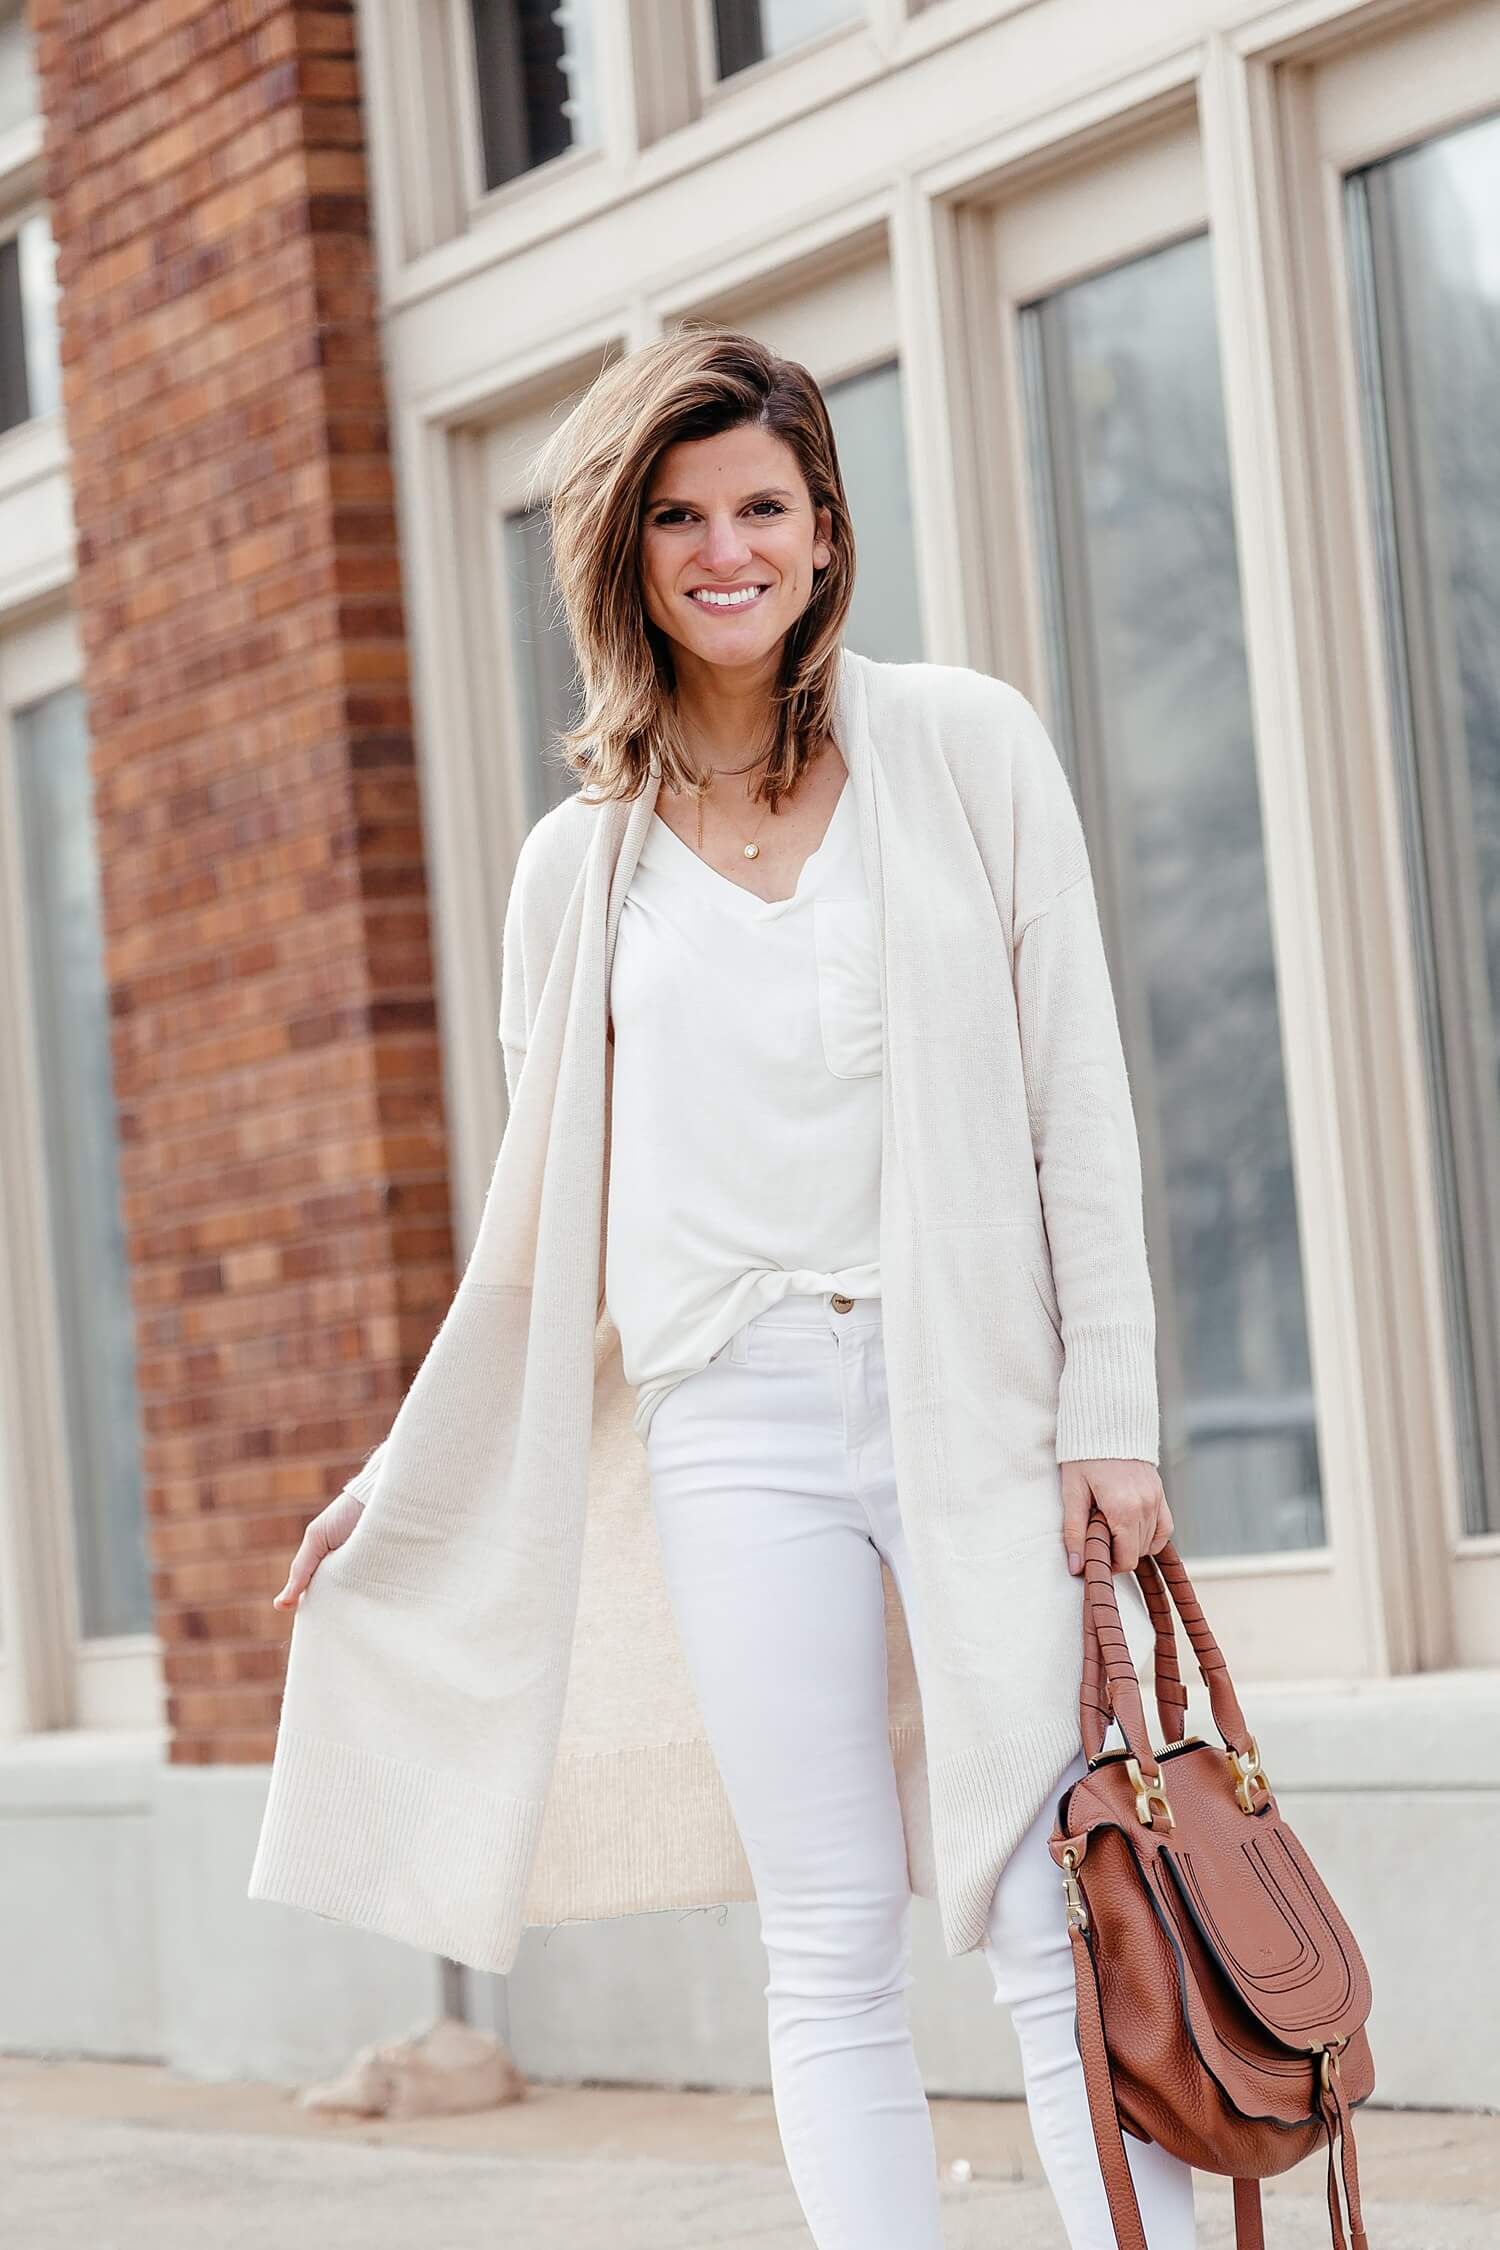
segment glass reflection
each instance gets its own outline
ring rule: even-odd
[[[1151,1206],[1164,1420],[1163,1470],[1182,1548],[1199,1555],[1307,1548],[1323,1541],[1319,1459],[1262,830],[1244,648],[1208,240],[1199,236],[1072,286],[1029,311],[1029,400],[1052,567],[1054,660],[1107,920],[1112,900],[1117,996],[1126,1033]]]
[[[14,716],[34,1021],[37,1033],[52,1271],[60,1321],[59,1356],[65,1408],[81,1632],[85,1638],[148,1631],[152,1623],[144,1531],[142,1467],[132,1314],[120,1205],[118,1132],[111,1078],[108,1002],[84,704],[81,692],[70,687]]]
[[[1500,354],[1500,118],[1413,147],[1350,178],[1346,192],[1356,319],[1364,345],[1365,405],[1383,577],[1391,680],[1438,1169],[1465,1528],[1474,1534],[1500,1527],[1500,1401],[1492,1372],[1500,1363],[1500,635],[1500,424],[1495,411]]]

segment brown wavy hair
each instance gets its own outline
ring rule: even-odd
[[[584,697],[579,718],[554,736],[564,764],[581,776],[590,801],[636,797],[656,767],[665,785],[698,795],[713,779],[691,764],[678,722],[671,643],[647,614],[639,566],[645,497],[657,459],[667,447],[752,423],[787,441],[798,461],[815,509],[827,506],[831,520],[831,561],[816,572],[810,600],[784,639],[768,738],[754,747],[771,753],[754,794],[775,809],[833,726],[841,635],[852,597],[855,556],[853,533],[828,409],[813,375],[749,335],[724,325],[693,322],[609,365],[532,460],[530,491],[548,498],[556,592],[574,647]]]

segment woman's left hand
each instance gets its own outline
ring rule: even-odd
[[[1091,1513],[1091,1498],[1096,1500],[1111,1529],[1113,1571],[1134,1570],[1142,1555],[1156,1552],[1172,1538],[1174,1525],[1156,1466],[1133,1458],[1065,1462],[1061,1466],[1064,1541],[1070,1572],[1082,1574],[1085,1535]]]

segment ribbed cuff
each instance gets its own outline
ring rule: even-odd
[[[1159,1416],[1153,1331],[1142,1324],[1097,1324],[1068,1328],[1064,1366],[1060,1380],[1055,1451],[1058,1462],[1092,1459],[1135,1459],[1159,1463]]]
[[[383,1440],[366,1459],[359,1469],[347,1480],[343,1490],[351,1494],[363,1505],[367,1504],[379,1476],[387,1440]]]

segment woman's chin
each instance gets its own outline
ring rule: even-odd
[[[748,619],[723,622],[711,621],[705,626],[694,625],[673,638],[693,658],[706,665],[739,668],[758,663],[774,652],[784,635],[785,627],[773,620]]]

